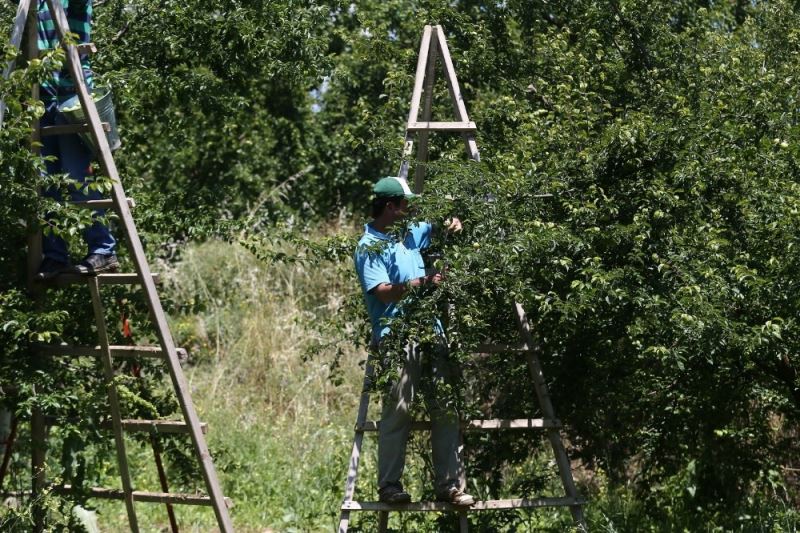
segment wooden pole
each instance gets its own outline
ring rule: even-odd
[[[27,259],[26,263],[27,279],[27,287],[30,294],[37,300],[41,300],[44,291],[34,280],[42,259],[42,234],[35,214],[30,214],[27,221]],[[25,56],[28,61],[39,57],[38,40],[38,5],[34,4],[32,9],[28,10],[26,24]],[[31,152],[35,155],[39,155],[40,151],[38,144],[41,138],[39,120],[35,119],[32,125],[32,131],[30,141]],[[31,99],[38,102],[40,89],[38,84],[34,84],[31,90]],[[28,0],[22,3],[30,5],[33,0]]]
[[[431,40],[432,27],[427,24],[424,28],[420,48],[410,109],[407,124],[417,122],[424,78],[428,59]],[[407,130],[405,138],[403,154],[400,168],[398,172],[399,177],[406,179],[408,175],[409,159],[413,150],[413,133]]]
[[[469,118],[449,50],[443,29],[438,25],[436,34],[438,39],[441,56],[443,63],[447,82],[453,104],[456,120],[464,122],[468,122]],[[463,136],[468,157],[479,162],[480,157],[476,141],[474,135],[470,132],[464,132]]]
[[[15,50],[19,51],[22,43],[22,39],[28,16],[29,8],[32,0],[21,0],[18,5],[13,28],[11,36],[10,43]],[[15,59],[11,59],[7,63],[3,71],[3,79],[7,80],[15,67]],[[0,100],[0,130],[3,126],[6,106],[4,101]]]
[[[430,121],[431,115],[436,68],[436,62],[438,55],[438,39],[431,39],[425,74],[424,90],[425,96],[422,113],[422,119],[425,123]],[[428,160],[428,152],[429,130],[424,130],[419,132],[417,155],[417,162],[415,170],[414,183],[414,192],[418,194],[422,193],[425,173],[425,165]],[[433,29],[433,33],[438,31],[438,26]]]
[[[138,533],[138,521],[136,516],[131,482],[126,453],[120,405],[116,386],[114,382],[114,377],[109,340],[105,320],[105,312],[99,292],[99,284],[96,277],[91,277],[88,282],[100,345],[101,356],[104,372],[106,388],[112,416],[112,423],[117,457],[122,487],[125,497],[126,508],[129,520],[129,524],[132,532]]]
[[[45,468],[46,448],[46,427],[43,413],[38,406],[33,408],[31,419],[31,457],[32,469],[31,473],[32,485],[31,499],[33,520],[33,533],[42,533],[45,529],[46,510],[43,504],[43,492],[46,485],[46,472]]]
[[[0,492],[2,492],[4,481],[8,468],[13,450],[13,446],[17,436],[18,418],[12,414],[10,430],[3,443],[3,455],[2,464],[0,464]]]
[[[164,493],[168,493],[169,492],[167,479],[161,456],[161,446],[156,434],[151,432],[150,439],[159,478],[161,488]],[[165,504],[172,533],[178,533],[179,530],[173,506],[171,503],[168,502]]]
[[[555,412],[552,404],[539,359],[536,352],[538,346],[534,343],[526,313],[521,305],[517,302],[513,305],[522,343],[528,346],[527,359],[537,397],[545,419],[555,420]],[[553,450],[563,486],[567,495],[575,501],[579,500],[579,495],[573,479],[570,463],[558,429],[550,427],[547,431],[549,441]],[[569,506],[574,521],[581,531],[588,531],[583,514],[582,505],[577,504]]]
[[[47,430],[44,415],[39,407],[34,406],[31,416],[31,496],[33,527],[33,533],[43,532],[45,528],[46,512],[42,499],[46,481],[46,472],[45,465],[47,446]],[[39,300],[43,292],[33,282],[41,260],[41,233],[34,217],[30,217],[28,223],[28,242],[27,273],[28,289]],[[25,22],[25,55],[27,62],[38,57],[38,5],[31,0],[20,1],[20,9],[25,4],[26,13]],[[31,150],[34,154],[40,153],[36,144],[40,139],[39,123],[36,119],[32,125]],[[35,83],[31,90],[31,96],[34,101],[39,100],[39,86]],[[18,11],[18,23],[22,14]]]
[[[348,502],[352,501],[355,491],[356,484],[361,451],[365,431],[357,429],[355,435],[348,468],[348,474],[345,487],[344,502]],[[356,428],[363,427],[367,417],[370,397],[369,389],[371,385],[374,371],[372,361],[373,357],[371,354],[367,359],[365,367],[365,374],[357,417]],[[339,533],[346,533],[349,527],[350,511],[343,508],[340,515],[340,520],[338,530]]]

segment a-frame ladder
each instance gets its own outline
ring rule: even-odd
[[[420,193],[423,188],[426,163],[428,159],[429,132],[460,132],[464,140],[467,156],[476,161],[480,161],[480,156],[475,138],[476,126],[469,118],[449,51],[444,32],[440,26],[426,26],[423,31],[406,131],[402,161],[398,176],[408,180],[409,160],[413,152],[414,136],[419,133],[419,142],[417,152],[417,164],[414,177],[414,191]],[[453,106],[456,121],[444,122],[432,122],[431,117],[437,58],[441,58],[445,74],[445,78]],[[422,104],[422,121],[418,116]],[[423,86],[425,99],[422,103]]]
[[[94,140],[102,170],[112,181],[111,199],[73,203],[89,209],[114,209],[119,218],[136,272],[128,274],[102,273],[95,276],[60,275],[47,282],[47,286],[59,287],[71,284],[87,284],[97,325],[99,346],[89,347],[50,345],[34,347],[35,354],[44,356],[99,357],[102,361],[111,413],[111,427],[113,431],[122,489],[92,488],[89,495],[99,498],[124,500],[131,531],[139,532],[134,502],[162,503],[167,505],[173,532],[177,527],[170,507],[175,504],[206,505],[213,507],[220,532],[232,532],[233,528],[228,509],[229,501],[223,495],[213,462],[204,437],[206,426],[199,421],[179,359],[180,350],[176,348],[156,288],[154,276],[151,272],[131,212],[132,203],[125,195],[105,132],[108,125],[101,122],[95,103],[87,87],[80,64],[79,53],[93,49],[92,44],[68,45],[65,38],[69,24],[61,0],[47,0],[47,4],[66,55],[66,62],[87,120],[85,124],[43,127],[34,124],[33,140],[42,136],[88,132]],[[148,432],[154,437],[160,433],[188,433],[203,476],[207,496],[166,492],[166,479],[160,475],[162,492],[134,491],[128,467],[124,436],[125,431]],[[183,417],[182,421],[160,420],[123,420],[114,379],[114,359],[132,357],[158,358],[165,361]],[[158,346],[112,346],[108,336],[100,287],[109,284],[139,284],[142,288],[149,313],[158,338]],[[18,49],[22,38],[22,25],[27,24],[27,59],[37,58],[37,2],[33,0],[20,0],[12,41]],[[31,423],[33,441],[33,499],[45,488],[44,469],[44,447],[46,418],[40,413],[34,413]],[[33,238],[29,253],[29,278],[41,259],[40,236]],[[51,489],[58,493],[70,493],[73,489],[68,486],[55,486]],[[37,530],[44,526],[40,514],[35,525]],[[156,462],[160,466],[159,450],[155,446]],[[14,65],[10,63],[4,71],[5,76]],[[3,107],[0,103],[0,128]]]
[[[512,354],[525,357],[543,418],[521,419],[497,419],[461,421],[462,431],[523,430],[545,430],[553,451],[565,494],[561,497],[524,498],[480,501],[468,509],[441,502],[416,502],[398,505],[354,500],[360,455],[365,432],[380,432],[379,422],[367,420],[374,367],[371,358],[367,360],[362,392],[355,427],[355,435],[350,458],[338,532],[345,533],[348,529],[352,511],[379,511],[379,531],[386,531],[390,511],[405,512],[458,512],[461,533],[468,531],[467,513],[492,510],[551,507],[569,507],[576,528],[581,531],[587,530],[582,507],[587,503],[578,493],[573,477],[569,459],[560,433],[561,423],[556,417],[538,356],[538,348],[534,341],[525,311],[519,303],[514,303],[513,311],[520,337],[520,345],[480,345],[475,354],[499,353]],[[459,132],[463,137],[468,157],[479,161],[479,153],[475,139],[476,125],[470,121],[457,79],[442,26],[425,26],[422,38],[405,138],[403,157],[399,175],[408,178],[409,160],[412,155],[415,134],[419,134],[413,190],[418,193],[423,191],[425,167],[428,157],[429,132]],[[431,113],[436,62],[437,57],[441,60],[453,106],[456,120],[451,122],[431,122]],[[411,430],[430,430],[430,422],[413,422]],[[422,109],[421,121],[419,115],[421,105]]]

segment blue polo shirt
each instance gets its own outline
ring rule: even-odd
[[[397,302],[383,303],[372,293],[373,289],[382,283],[396,284],[405,282],[425,275],[425,268],[421,251],[429,246],[432,228],[431,224],[423,222],[409,226],[402,242],[389,235],[380,232],[369,225],[365,225],[365,233],[360,239],[354,255],[355,266],[360,281],[372,327],[373,342],[379,341],[389,330],[388,325],[382,323],[382,319],[396,316],[400,311]]]

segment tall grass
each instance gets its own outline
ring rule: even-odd
[[[185,302],[182,313],[173,319],[173,328],[195,356],[194,377],[203,384],[205,398],[227,412],[267,412],[298,423],[311,418],[328,418],[343,397],[354,393],[353,387],[336,387],[331,384],[330,353],[306,362],[303,357],[309,345],[319,334],[318,323],[336,311],[341,298],[334,268],[326,265],[309,270],[301,264],[282,264],[266,265],[257,261],[249,252],[236,245],[212,242],[188,249],[183,259],[167,275],[171,287],[170,294],[176,303]],[[358,360],[364,355],[350,350],[345,368],[356,372]],[[348,384],[356,384],[351,380],[344,380]]]
[[[334,370],[335,353],[323,351],[306,360],[307,347],[320,335],[318,324],[337,309],[348,283],[341,283],[333,265],[308,269],[298,264],[265,265],[237,244],[212,242],[188,247],[179,262],[161,268],[165,283],[163,292],[172,302],[171,326],[179,346],[185,346],[192,356],[186,370],[194,401],[201,419],[209,423],[208,442],[219,470],[225,493],[236,502],[231,515],[238,531],[301,531],[330,530],[337,519],[362,372],[358,364],[365,355],[352,348],[344,348],[340,370]],[[211,509],[180,506],[175,509],[182,527],[196,531],[212,531],[215,523]],[[131,447],[137,486],[158,489],[150,450]],[[168,523],[163,507],[137,504],[143,530],[164,529]],[[112,528],[125,526],[124,508],[116,504],[101,504],[102,520]],[[171,486],[170,490],[190,490],[194,487]]]

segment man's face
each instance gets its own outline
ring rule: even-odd
[[[391,209],[393,221],[398,221],[404,219],[408,214],[408,200],[404,198],[397,202],[390,202],[387,204],[387,208]]]

